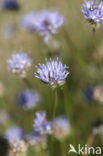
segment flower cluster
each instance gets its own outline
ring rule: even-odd
[[[45,134],[51,134],[52,132],[52,123],[46,120],[46,112],[41,112],[43,113],[36,112],[36,119],[34,121],[34,131],[42,135]]]
[[[65,83],[65,79],[66,79],[69,73],[66,69],[67,67],[67,66],[62,64],[61,61],[58,60],[58,57],[57,60],[54,60],[50,59],[50,61],[46,61],[46,66],[45,64],[41,65],[40,63],[38,68],[37,66],[37,73],[36,71],[35,76],[43,82],[52,86],[52,87],[56,87],[58,85],[60,86],[64,84]]]
[[[28,54],[27,54],[23,52],[17,52],[19,53],[15,53],[12,55],[12,59],[9,59],[8,62],[9,67],[13,73],[18,74],[25,75],[26,74],[26,70],[31,66],[31,62],[32,62],[31,58],[29,58]]]
[[[18,101],[20,106],[24,109],[26,110],[31,109],[32,109],[37,106],[40,100],[40,98],[39,94],[35,91],[27,89],[28,90],[24,90],[26,91],[20,93],[18,97]]]
[[[82,10],[83,14],[87,21],[88,21],[93,24],[95,24],[103,22],[103,2],[100,2],[100,0],[93,0],[87,1],[85,0],[82,6],[81,12]]]
[[[48,10],[44,10],[46,11],[36,12],[31,12],[24,16],[24,18],[22,20],[22,26],[27,29],[32,31],[36,31],[40,33],[43,37],[44,36],[45,43],[46,42],[48,42],[48,40],[51,34],[56,34],[58,32],[58,28],[64,25],[64,18],[57,12],[50,11]]]

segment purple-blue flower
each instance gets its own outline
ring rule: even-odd
[[[94,94],[94,88],[93,87],[89,87],[84,90],[84,94],[87,99],[91,101],[94,101],[94,96],[93,98]]]
[[[87,21],[88,21],[93,24],[95,24],[103,22],[103,2],[101,1],[100,3],[100,0],[92,0],[88,1],[84,0],[84,3],[83,3],[81,11],[83,12],[83,14]]]
[[[22,20],[22,26],[25,28],[30,30],[39,32],[42,36],[44,36],[45,43],[46,42],[48,42],[48,40],[51,34],[56,34],[58,31],[59,27],[63,26],[64,24],[64,20],[63,16],[61,16],[58,12],[54,12],[49,10],[44,10],[46,11],[36,12],[31,12],[24,16],[24,18]]]
[[[66,79],[69,73],[66,69],[67,69],[67,66],[62,64],[61,61],[58,60],[58,57],[57,60],[54,60],[50,59],[50,61],[47,61],[46,59],[46,65],[44,64],[41,65],[40,63],[38,68],[37,66],[37,72],[35,74],[36,78],[40,79],[41,81],[52,86],[52,87],[56,87],[57,85],[61,85],[60,86],[64,84],[65,83],[65,79]]]
[[[53,123],[53,135],[58,139],[62,139],[68,136],[70,132],[70,123],[68,119],[64,116],[59,116],[58,118],[57,116]]]
[[[8,140],[10,149],[9,151],[9,155],[11,156],[18,155],[22,153],[26,152],[28,147],[27,144],[24,139],[24,133],[23,129],[17,126],[15,126],[13,127],[8,129],[5,134],[5,138]]]
[[[64,25],[64,18],[57,12],[55,12],[47,10],[46,11],[42,11],[39,15],[39,19],[40,17],[38,24],[37,25],[37,29],[40,33],[42,35],[46,36],[50,34],[56,34],[58,32],[58,28]]]
[[[36,119],[34,121],[34,126],[33,124],[34,128],[34,131],[42,135],[43,134],[51,134],[52,132],[52,123],[46,120],[46,112],[41,112],[43,113],[36,112]]]
[[[25,90],[25,91],[20,93],[18,97],[18,101],[20,106],[24,109],[26,110],[35,108],[38,104],[40,100],[40,96],[39,95],[36,91],[32,90],[27,90],[29,89]]]
[[[9,141],[18,141],[23,139],[24,135],[23,129],[17,126],[13,126],[15,127],[10,128],[6,131],[5,136],[8,140]]]
[[[5,0],[1,3],[1,7],[6,10],[18,10],[20,7],[18,1],[19,0]]]
[[[19,53],[14,53],[12,56],[12,58],[8,60],[8,63],[9,67],[13,73],[20,74],[25,74],[26,71],[31,65],[32,60],[27,53],[21,52],[17,52]]]

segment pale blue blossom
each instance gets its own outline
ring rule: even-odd
[[[8,59],[8,63],[9,67],[13,73],[20,74],[25,73],[23,72],[27,72],[26,71],[31,65],[32,60],[27,53],[21,52],[17,52],[19,53],[15,53],[13,54],[11,59]]]
[[[33,124],[34,128],[34,131],[40,134],[51,134],[52,132],[52,123],[51,122],[46,120],[46,112],[41,112],[43,113],[36,112],[36,119],[34,121],[34,126]]]
[[[18,98],[19,106],[20,106],[24,109],[27,110],[35,108],[39,103],[40,101],[40,97],[38,93],[36,91],[27,89],[27,90],[24,91],[19,94]]]
[[[92,0],[88,1],[84,0],[84,3],[83,3],[81,11],[83,12],[83,14],[87,21],[88,21],[93,24],[95,24],[103,22],[103,2],[99,0]]]
[[[67,69],[67,66],[62,64],[61,61],[58,60],[58,57],[57,60],[54,60],[50,59],[50,61],[47,61],[46,59],[46,65],[44,64],[41,65],[40,63],[38,68],[37,66],[37,72],[35,74],[36,78],[40,79],[41,81],[52,86],[52,87],[56,87],[57,85],[61,85],[60,86],[64,84],[65,83],[65,79],[66,79],[69,73],[66,69]]]

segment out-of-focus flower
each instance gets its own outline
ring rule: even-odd
[[[49,36],[52,34],[56,34],[58,32],[58,28],[64,25],[64,18],[57,12],[55,12],[47,10],[46,11],[42,11],[39,15],[39,20],[37,25],[37,29],[40,33],[40,34],[44,36],[45,38],[44,37],[45,42],[48,42]]]
[[[94,99],[93,95],[94,97],[93,93],[94,95],[94,88],[92,87],[88,87],[90,88],[85,89],[84,94],[85,96],[88,100],[93,101]]]
[[[40,151],[42,149],[46,149],[47,145],[47,136],[45,135],[41,135],[35,132],[31,133],[33,134],[27,135],[26,139],[30,146],[32,146],[38,151]]]
[[[0,96],[3,96],[5,91],[5,89],[4,85],[0,80]]]
[[[103,100],[103,85],[99,85],[91,88],[88,88],[85,92],[85,96],[86,96],[88,100],[93,100],[94,101],[101,102],[102,104]]]
[[[44,35],[44,41],[47,43],[51,34],[56,34],[58,32],[58,28],[64,25],[64,18],[57,12],[50,11],[48,10],[44,10],[46,11],[36,12],[32,12],[27,14],[22,21],[22,26],[27,29],[39,32],[43,37]]]
[[[20,95],[18,97],[19,104],[22,108],[26,110],[31,109],[32,109],[37,106],[40,100],[40,96],[39,95],[36,91],[30,90],[25,90],[24,92],[20,93]]]
[[[36,78],[40,79],[41,81],[52,86],[52,87],[56,87],[58,85],[60,86],[64,84],[65,83],[65,79],[66,79],[69,73],[66,69],[67,67],[67,66],[62,64],[61,61],[58,60],[58,57],[57,60],[54,60],[50,59],[50,61],[46,61],[46,66],[45,64],[41,65],[40,63],[38,68],[37,66],[37,72],[35,74]]]
[[[102,125],[98,127],[95,127],[93,130],[94,135],[95,134],[103,134],[103,125]]]
[[[17,156],[21,154],[21,153],[25,153],[27,150],[28,146],[24,140],[20,140],[18,141],[11,141],[10,144],[9,156],[15,156],[13,155]]]
[[[10,148],[9,152],[9,156],[13,156],[16,155],[16,156],[21,153],[26,152],[27,148],[27,145],[25,141],[24,140],[24,133],[22,129],[20,127],[16,126],[14,127],[13,127],[7,130],[5,134],[6,139],[9,141]]]
[[[103,102],[103,85],[98,85],[100,86],[96,86],[94,90],[94,99],[100,102]]]
[[[4,0],[1,4],[2,9],[7,10],[19,10],[20,8],[18,1],[19,0]]]
[[[88,1],[84,0],[84,3],[83,3],[81,11],[83,12],[83,14],[87,21],[88,21],[92,24],[97,24],[103,22],[103,2],[99,0],[92,0]]]
[[[15,53],[12,55],[12,59],[9,59],[8,62],[9,68],[11,69],[12,73],[17,74],[21,74],[23,76],[27,75],[26,74],[27,69],[31,66],[32,59],[28,56],[29,55],[23,52],[17,52],[19,53]]]
[[[9,115],[6,110],[4,110],[4,109],[0,111],[0,125],[3,124],[5,124],[9,119]]]
[[[99,135],[103,134],[103,121],[99,120],[98,120],[94,122],[93,122],[92,126],[93,124],[93,134],[97,135],[98,133]]]
[[[34,128],[34,131],[42,135],[43,134],[51,134],[52,132],[52,123],[46,120],[46,114],[47,113],[43,112],[42,113],[36,112],[36,119],[34,121],[34,126],[33,124]]]
[[[36,25],[39,19],[38,15],[39,16],[40,15],[36,12],[29,12],[29,13],[25,15],[22,19],[21,24],[22,27],[31,31],[36,31]]]
[[[60,140],[65,139],[67,136],[68,138],[68,136],[70,133],[70,123],[68,119],[64,116],[59,116],[61,117],[58,117],[54,120],[53,125],[53,134],[55,137],[56,138]]]
[[[22,129],[23,128],[17,127],[19,126],[15,126],[11,128],[10,128],[6,131],[5,136],[9,141],[13,141],[11,140],[15,141],[18,141],[22,139],[23,139],[24,133]]]

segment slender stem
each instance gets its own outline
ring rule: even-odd
[[[57,89],[55,89],[55,100],[53,112],[53,123],[55,118],[56,113],[56,109],[58,101]]]
[[[100,54],[99,56],[99,52],[96,45],[97,40],[96,37],[96,29],[97,28],[93,27],[93,44],[95,51],[96,52],[99,59],[98,60],[99,67],[101,74],[102,74],[103,65],[101,59]],[[103,76],[103,75],[100,75],[102,76]]]
[[[56,109],[58,101],[57,90],[58,89],[53,90],[55,91],[55,99],[53,111],[53,118],[52,120],[53,124],[53,128],[54,126],[54,121],[56,113]],[[51,141],[51,153],[53,156],[53,149],[54,139],[52,134]]]

